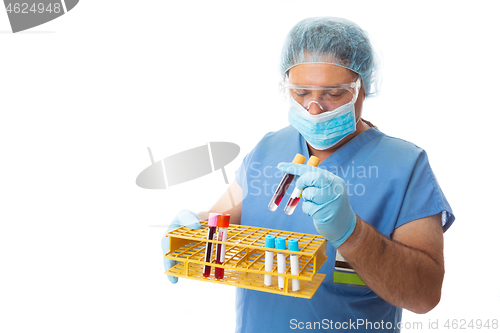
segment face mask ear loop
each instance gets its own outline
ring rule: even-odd
[[[360,116],[356,122],[355,125],[355,130],[357,130],[357,126],[359,122],[362,118],[361,115]]]
[[[360,120],[361,120],[361,115],[356,122],[355,126],[356,124],[356,129],[357,127],[357,125]]]
[[[352,103],[354,105],[356,103],[359,93],[359,92],[361,85],[360,81],[361,77],[362,76],[358,76],[357,80],[356,81],[355,93],[355,97]],[[356,122],[355,127],[357,131],[357,125],[358,123],[361,119],[361,114],[360,116]]]

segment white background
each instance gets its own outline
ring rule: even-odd
[[[213,141],[231,141],[241,146],[240,156],[225,168],[231,182],[239,163],[265,133],[287,126],[287,108],[278,92],[278,59],[285,35],[296,22],[308,16],[342,16],[357,23],[370,34],[383,60],[381,96],[365,101],[364,116],[387,134],[413,142],[427,151],[433,169],[458,220],[445,235],[446,274],[441,303],[427,315],[403,314],[403,322],[436,322],[442,327],[447,319],[500,319],[498,187],[498,80],[499,76],[498,13],[496,1],[404,1],[262,1],[242,2],[122,0],[82,1],[65,16],[22,33],[12,34],[6,13],[0,9],[0,139],[1,145],[0,202],[0,332],[162,332],[216,332],[213,314],[223,307],[228,320],[217,323],[221,333],[234,330],[234,288],[182,279],[174,286],[164,277],[160,240],[167,226],[180,209],[202,210],[210,207],[226,187],[220,172],[165,190],[146,190],[135,186],[136,176],[151,163],[146,147],[151,147],[156,160]]]

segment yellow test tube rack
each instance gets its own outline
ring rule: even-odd
[[[169,244],[169,250],[164,257],[179,262],[164,274],[180,277],[250,289],[285,295],[311,299],[326,275],[317,273],[322,264],[327,260],[326,251],[326,240],[323,236],[247,226],[230,224],[228,228],[228,234],[227,241],[207,240],[208,223],[204,221],[200,221],[202,227],[198,229],[192,229],[185,227],[178,228],[167,233],[165,237],[170,237]],[[287,239],[298,239],[300,252],[264,247],[266,234]],[[221,264],[216,264],[214,259],[211,263],[205,263],[205,250],[207,242],[214,243],[214,248],[219,244],[226,244],[226,250],[225,261]],[[290,254],[298,254],[300,270],[298,275],[292,275],[290,269]],[[285,273],[277,273],[277,252],[285,254],[287,265]],[[265,251],[274,251],[273,272],[265,272]],[[221,281],[214,278],[214,267],[220,267],[224,269],[224,277]],[[300,291],[292,291],[291,279],[300,279]],[[205,265],[212,266],[211,275],[206,279],[203,275],[203,269]],[[272,282],[271,286],[264,285],[264,275],[272,275]],[[285,284],[282,290],[278,288],[278,276],[284,276]]]

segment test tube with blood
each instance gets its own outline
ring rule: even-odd
[[[222,214],[218,216],[218,220],[217,227],[218,225],[217,239],[218,241],[227,242],[227,236],[228,228],[230,220],[230,214]],[[226,244],[217,244],[216,257],[216,264],[222,264],[225,260]],[[220,267],[215,267],[215,278],[221,280],[224,276],[224,269]]]
[[[284,210],[287,215],[292,215],[299,201],[302,194],[302,190],[295,188],[290,197],[289,200],[286,205]],[[316,156],[311,156],[307,164],[316,167],[318,166],[320,162],[319,158],[315,157]]]
[[[271,211],[275,211],[279,205],[282,199],[296,175],[286,173],[283,177],[276,190],[268,206]],[[296,155],[292,162],[293,163],[303,164],[307,158],[300,154],[296,154]]]
[[[217,227],[218,218],[219,214],[214,213],[210,213],[209,215],[208,224],[209,229],[208,230],[207,239],[208,241],[213,240]],[[205,262],[210,263],[211,263],[213,252],[213,246],[214,244],[210,242],[207,242],[206,246],[205,257]],[[203,276],[205,277],[209,277],[210,275],[211,270],[211,266],[207,265],[204,266]]]

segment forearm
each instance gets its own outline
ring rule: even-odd
[[[429,312],[439,302],[444,272],[444,264],[420,250],[387,238],[370,225],[357,217],[356,227],[352,235],[338,249],[345,259],[349,262],[356,272],[372,291],[391,304],[419,313]]]

